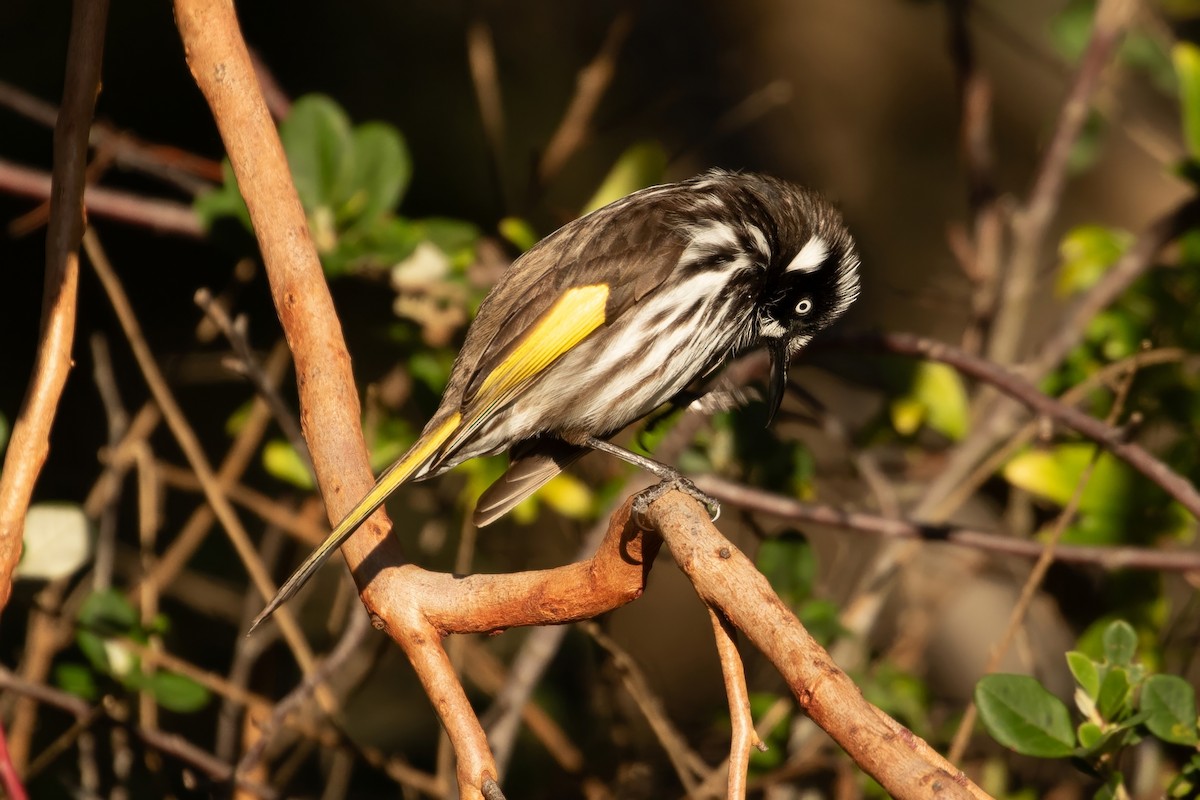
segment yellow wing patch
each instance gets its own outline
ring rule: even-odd
[[[449,445],[451,449],[475,431],[494,411],[510,401],[531,381],[605,322],[609,288],[606,283],[568,289],[530,330],[524,338],[500,364],[484,379],[474,400],[475,409]]]

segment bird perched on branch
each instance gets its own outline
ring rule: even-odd
[[[604,451],[648,470],[664,481],[636,498],[639,509],[669,488],[679,487],[715,506],[674,469],[608,442],[608,438],[665,403],[742,351],[761,346],[769,351],[768,424],[783,399],[789,358],[846,311],[859,294],[858,255],[838,211],[818,194],[768,176],[711,171],[690,180],[641,190],[572,222],[540,241],[511,265],[481,305],[455,362],[439,407],[409,451],[393,464],[288,580],[252,625],[252,630],[291,597],[376,508],[401,484],[438,475],[469,459],[508,450],[512,461],[506,473],[482,495],[475,511],[475,523],[485,525],[511,509],[588,450]]]

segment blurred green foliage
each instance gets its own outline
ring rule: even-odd
[[[167,635],[170,629],[168,617],[158,613],[147,623],[142,623],[138,611],[122,593],[114,589],[93,591],[81,605],[77,619],[76,643],[88,663],[61,662],[55,667],[55,678],[59,688],[90,701],[99,699],[101,679],[105,678],[131,692],[149,692],[162,708],[181,713],[197,712],[208,704],[210,696],[206,688],[189,677],[161,669],[145,669],[138,654],[121,640],[127,639],[146,646],[152,637]]]

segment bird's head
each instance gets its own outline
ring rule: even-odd
[[[767,348],[771,358],[771,372],[768,396],[768,422],[781,404],[787,380],[787,369],[790,359],[818,333],[840,318],[859,295],[859,259],[854,242],[837,209],[815,192],[772,180],[768,191],[773,195],[769,206],[776,218],[776,241],[772,242],[771,257],[759,305],[757,322],[759,343]]]

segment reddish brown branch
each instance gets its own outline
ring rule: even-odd
[[[724,614],[779,669],[804,712],[826,732],[895,798],[986,798],[986,794],[912,732],[897,723],[864,699],[860,690],[811,637],[748,558],[719,533],[700,504],[678,492],[671,492],[655,502],[648,511],[648,519],[661,534],[675,559],[705,603]]]
[[[910,334],[891,333],[842,339],[841,343],[867,347],[892,353],[918,357],[946,363],[965,376],[984,382],[1036,412],[1075,431],[1098,444],[1155,483],[1180,503],[1196,518],[1200,520],[1200,494],[1192,483],[1139,445],[1128,441],[1122,431],[1039,391],[1033,384],[998,364],[969,354],[960,349],[939,341]]]
[[[724,504],[792,521],[832,527],[885,538],[917,539],[929,542],[946,542],[982,551],[1028,559],[1038,559],[1045,548],[1042,542],[965,528],[919,523],[860,512],[852,512],[826,505],[804,502],[711,476],[699,476],[694,479],[697,486]],[[1057,545],[1055,552],[1056,562],[1091,565],[1110,571],[1130,569],[1170,572],[1200,572],[1200,552],[1132,547]]]
[[[44,289],[39,348],[30,385],[12,431],[0,479],[0,609],[6,604],[11,590],[11,577],[20,555],[25,516],[38,475],[49,452],[49,433],[70,368],[75,319],[78,276],[78,250],[84,227],[83,194],[86,180],[87,136],[99,88],[108,0],[75,0],[73,11],[62,108],[55,129],[50,223],[47,232]]]
[[[726,617],[710,606],[709,613],[722,670],[730,714],[731,728],[730,756],[727,762],[727,788],[726,797],[730,800],[742,800],[746,797],[748,772],[752,748],[767,749],[755,731],[743,664],[737,646],[736,631]]]
[[[173,233],[194,238],[203,237],[204,231],[199,219],[191,207],[174,201],[148,198],[126,192],[92,186],[85,189],[84,202],[89,214],[144,227],[163,233]],[[22,166],[0,159],[0,192],[44,200],[52,195],[51,176],[42,171]]]

